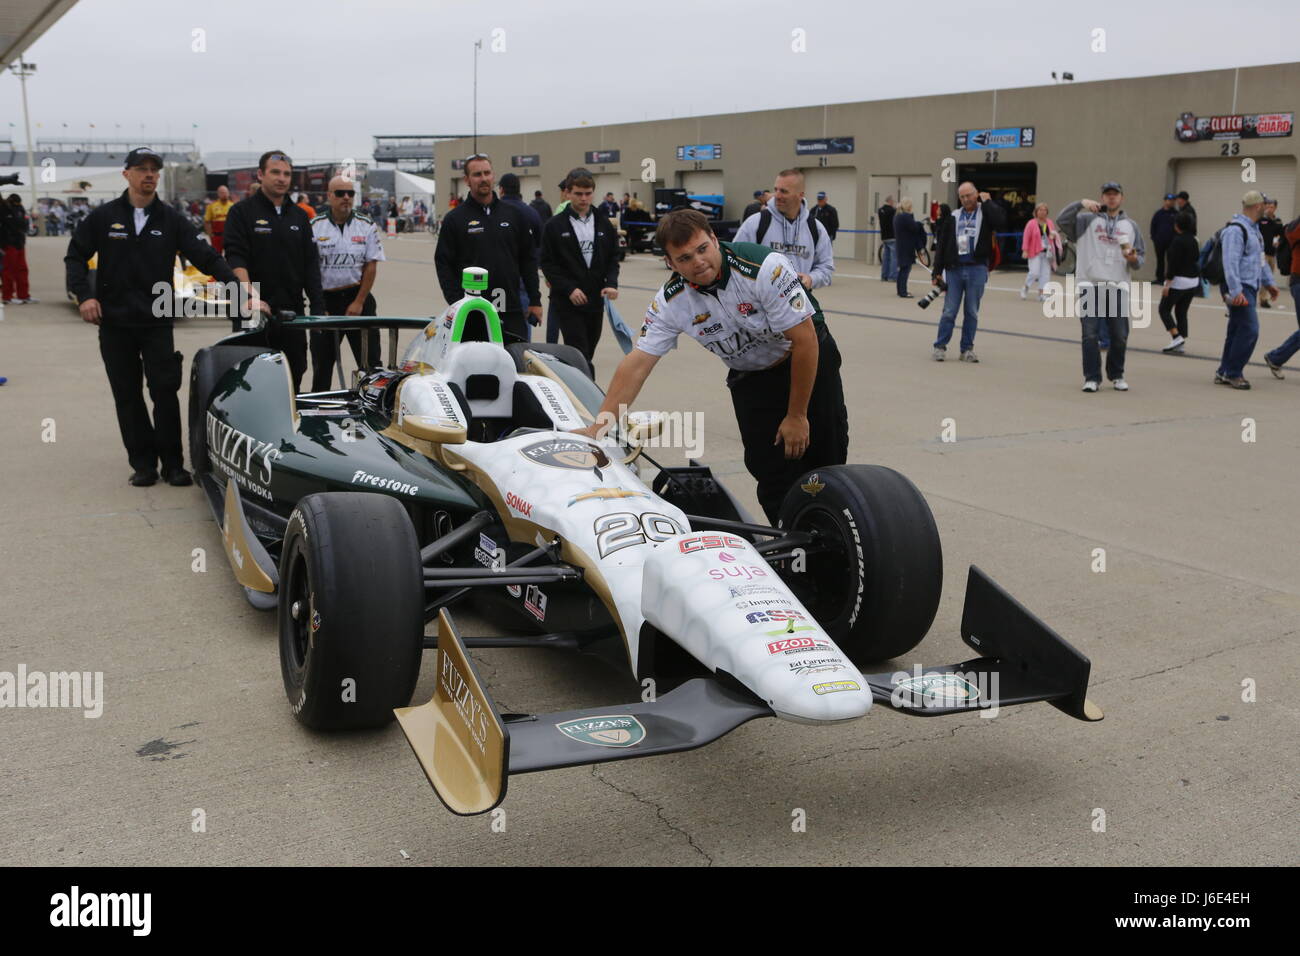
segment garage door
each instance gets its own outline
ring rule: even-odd
[[[542,189],[545,196],[545,188],[542,184],[540,175],[529,175],[527,176],[519,175],[520,187],[520,194],[525,202],[532,202],[535,190]]]
[[[1186,190],[1197,213],[1199,235],[1203,240],[1241,210],[1241,197],[1248,190],[1257,189],[1278,201],[1277,216],[1286,222],[1295,216],[1296,161],[1294,157],[1262,157],[1256,159],[1256,183],[1242,183],[1241,157],[1206,158],[1177,161],[1175,192]],[[1149,221],[1138,215],[1139,222]]]
[[[805,176],[805,195],[810,206],[816,204],[816,196],[819,191],[826,191],[828,204],[834,206],[838,214],[841,232],[837,236],[831,249],[837,258],[855,258],[855,248],[866,249],[866,244],[856,245],[863,237],[859,234],[842,230],[873,228],[859,223],[857,204],[858,183],[856,169],[851,167],[814,167],[801,170]]]
[[[724,173],[720,170],[710,170],[706,171],[692,171],[679,173],[680,185],[690,195],[724,195]]]
[[[604,200],[606,192],[613,192],[616,201],[621,201],[622,194],[625,190],[626,176],[621,174],[606,173],[595,175],[596,190],[594,196],[594,203],[598,204]]]

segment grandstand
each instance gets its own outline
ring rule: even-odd
[[[90,138],[64,138],[38,139],[33,152],[34,163],[38,165],[46,158],[53,158],[60,166],[90,167],[121,167],[128,152],[143,143],[152,147],[162,155],[165,163],[193,163],[199,161],[199,150],[194,140],[157,141]],[[26,146],[18,147],[9,140],[0,140],[0,166],[25,165],[27,161]]]
[[[426,135],[374,135],[373,157],[377,166],[390,164],[401,170],[408,172],[429,174],[434,171],[433,152],[435,142],[445,139],[460,138],[461,134],[430,134]]]

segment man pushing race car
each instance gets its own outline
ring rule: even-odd
[[[757,482],[757,497],[769,521],[775,525],[785,493],[807,470],[847,462],[848,424],[840,373],[841,357],[817,301],[786,256],[758,244],[719,242],[704,214],[686,208],[669,213],[658,226],[657,238],[675,275],[659,289],[649,307],[639,339],[616,370],[595,423],[581,432],[598,439],[621,409],[633,402],[659,359],[676,346],[678,336],[686,333],[720,358],[730,368],[727,379],[745,451],[744,463]]]

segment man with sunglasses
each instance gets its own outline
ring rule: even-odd
[[[265,152],[259,159],[259,190],[233,206],[228,214],[224,236],[224,255],[240,281],[257,283],[264,310],[270,315],[286,310],[302,316],[304,293],[309,300],[312,315],[324,315],[326,308],[321,285],[319,258],[309,216],[288,197],[292,181],[292,160],[279,149]],[[285,352],[295,393],[299,391],[307,366],[307,342],[303,330],[267,327],[266,344]]]
[[[356,183],[343,176],[336,176],[329,182],[328,195],[329,212],[312,219],[311,226],[320,262],[320,272],[327,314],[334,316],[373,316],[377,314],[376,303],[371,291],[377,274],[377,263],[385,259],[379,229],[370,217],[354,211]],[[311,331],[310,348],[312,363],[312,391],[330,390],[334,363],[338,360],[338,333],[332,331]],[[344,332],[359,368],[380,364],[380,340],[378,328],[365,331],[366,349],[362,348],[362,330],[351,329]]]
[[[502,329],[508,341],[526,341],[528,337],[520,294],[521,281],[528,300],[527,323],[540,325],[542,312],[538,276],[538,258],[528,224],[520,210],[501,200],[493,193],[494,175],[491,161],[486,155],[476,154],[466,160],[464,172],[470,193],[442,220],[435,256],[435,265],[440,286],[448,305],[463,298],[461,283],[463,269],[473,266],[488,270],[489,294],[501,318]]]

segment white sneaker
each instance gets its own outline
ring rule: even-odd
[[[1099,382],[1088,380],[1083,384],[1082,389],[1083,392],[1097,392],[1099,387]]]
[[[1129,390],[1129,386],[1125,380],[1121,378],[1113,381],[1113,386],[1115,390],[1121,391],[1125,391]]]
[[[39,300],[29,297],[25,299],[14,300],[20,304],[38,304]]]
[[[1181,350],[1185,343],[1185,338],[1180,335],[1176,335],[1167,346],[1162,349],[1162,352],[1168,353]]]
[[[1027,298],[1028,286],[1022,286],[1019,292],[1019,297],[1023,300]]]
[[[932,351],[932,360],[941,362],[945,360],[946,356],[946,350],[935,346]]]

